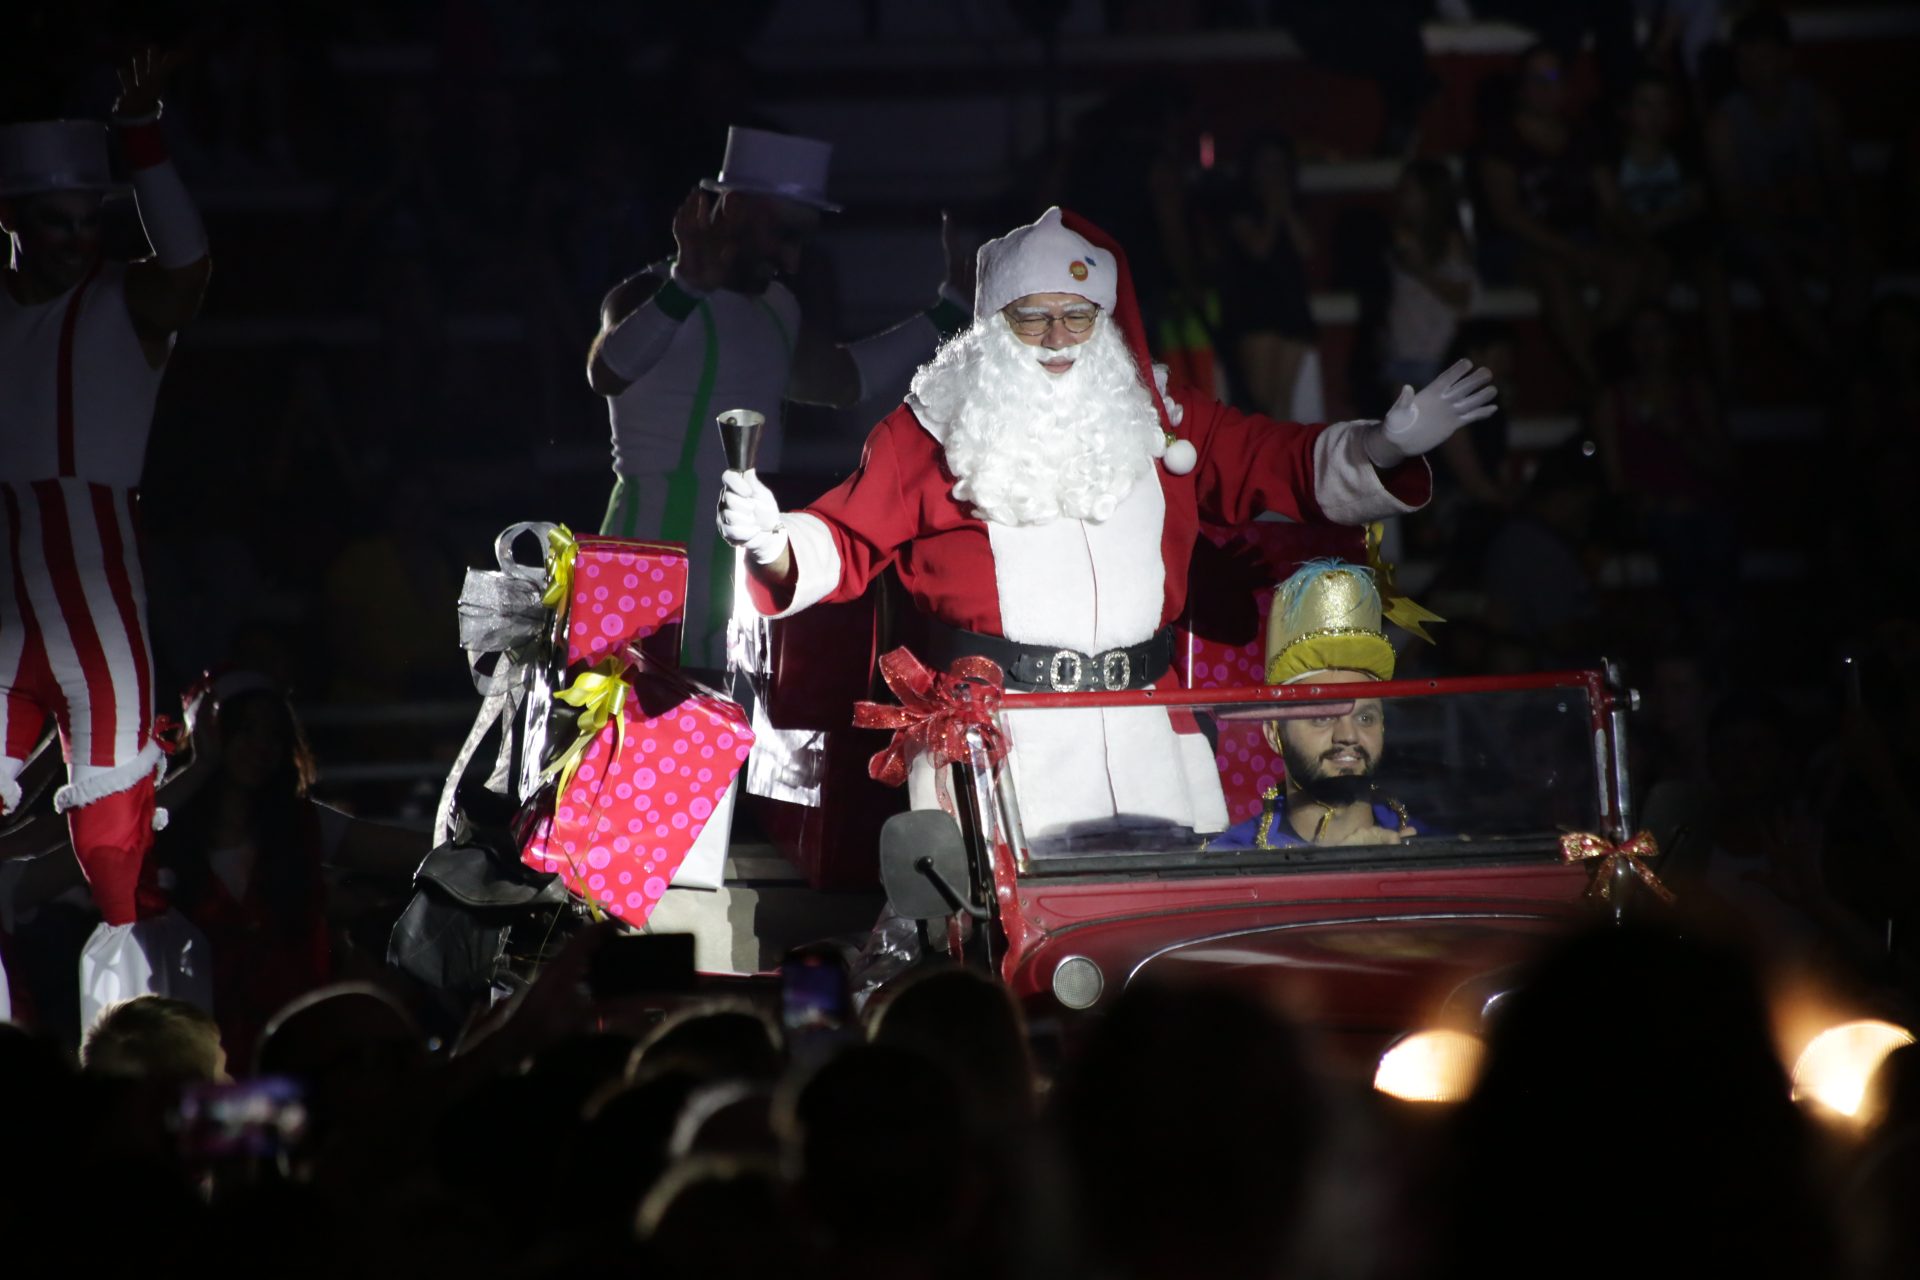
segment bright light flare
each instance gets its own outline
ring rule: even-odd
[[[1483,1042],[1476,1036],[1462,1031],[1438,1029],[1417,1032],[1403,1038],[1387,1049],[1376,1070],[1373,1087],[1380,1092],[1406,1101],[1447,1103],[1461,1101],[1469,1095],[1479,1075],[1485,1051]]]
[[[1896,1049],[1914,1042],[1914,1036],[1902,1027],[1874,1018],[1839,1023],[1817,1034],[1797,1058],[1792,1070],[1792,1097],[1797,1101],[1812,1099],[1833,1112],[1846,1117],[1858,1116],[1870,1080],[1885,1058]]]

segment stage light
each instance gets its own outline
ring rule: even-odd
[[[1478,1037],[1467,1032],[1436,1029],[1412,1033],[1395,1042],[1381,1058],[1374,1079],[1375,1090],[1403,1100],[1421,1102],[1457,1102],[1469,1095],[1478,1077],[1484,1055],[1484,1044]]]
[[[1838,1024],[1818,1033],[1800,1054],[1792,1069],[1792,1097],[1797,1101],[1813,1100],[1834,1113],[1850,1118],[1858,1115],[1873,1073],[1893,1050],[1914,1042],[1913,1034],[1898,1025],[1875,1019],[1861,1019]]]

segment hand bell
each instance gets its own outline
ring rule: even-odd
[[[721,438],[728,470],[747,472],[753,469],[764,430],[765,416],[749,409],[733,409],[722,413],[716,419]]]

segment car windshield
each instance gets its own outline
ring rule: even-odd
[[[1156,706],[1017,706],[1012,699],[1001,719],[1009,756],[991,790],[998,823],[1035,873],[1143,865],[1138,860],[1226,869],[1237,861],[1291,864],[1552,857],[1563,831],[1601,831],[1610,738],[1598,733],[1587,689],[1580,685],[1452,692],[1436,683],[1427,689],[1378,697],[1365,683],[1316,685],[1315,700]]]

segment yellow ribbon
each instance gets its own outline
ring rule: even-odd
[[[548,531],[548,583],[540,603],[549,608],[560,608],[570,599],[578,545],[568,526],[559,525]]]
[[[1643,830],[1626,841],[1616,844],[1595,833],[1577,832],[1563,834],[1561,838],[1562,859],[1569,864],[1598,861],[1588,895],[1603,902],[1611,900],[1616,869],[1621,867],[1638,879],[1661,901],[1670,904],[1675,900],[1672,891],[1660,881],[1645,860],[1657,856],[1659,851],[1653,836]]]
[[[1365,539],[1368,567],[1372,572],[1381,597],[1384,618],[1411,634],[1429,643],[1434,643],[1432,636],[1425,629],[1424,624],[1430,622],[1445,622],[1444,618],[1432,612],[1398,591],[1394,581],[1395,567],[1385,561],[1380,551],[1385,527],[1381,521],[1367,525]]]
[[[586,753],[601,730],[610,720],[615,724],[616,738],[612,755],[618,757],[624,743],[625,705],[630,687],[623,677],[627,663],[615,656],[577,676],[570,686],[554,695],[557,700],[579,708],[576,738],[563,754],[542,771],[542,780],[558,775],[558,795],[565,795]]]

